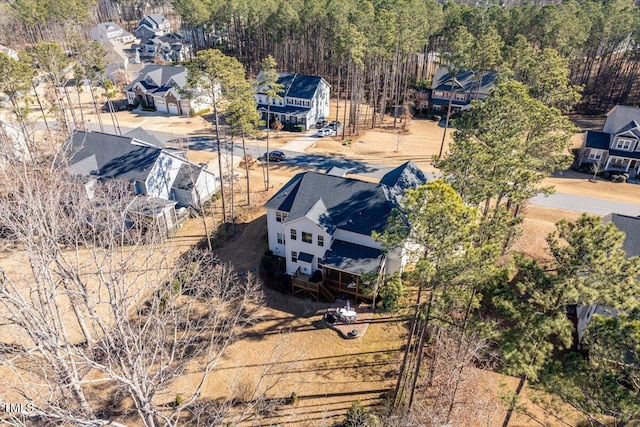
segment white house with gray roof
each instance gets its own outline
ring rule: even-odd
[[[187,69],[181,66],[147,65],[141,71],[139,75],[125,90],[129,105],[140,106],[147,108],[155,108],[156,111],[175,115],[189,115],[191,111],[197,112],[208,108],[209,103],[204,95],[193,96],[193,92],[185,89],[187,78]]]
[[[137,137],[147,139],[143,130],[138,129],[128,136],[120,136],[97,132],[76,131],[70,138],[67,145],[68,163],[71,173],[85,178],[87,191],[91,198],[91,190],[97,182],[112,179],[116,179],[127,183],[132,194],[145,196],[174,202],[179,205],[197,207],[212,196],[216,190],[216,176],[204,166],[188,161],[183,152],[164,148],[153,141],[146,141]]]
[[[139,23],[137,27],[134,31],[134,34],[141,39],[146,39],[154,37],[159,37],[171,33],[172,29],[170,21],[161,14],[151,14],[144,17]]]
[[[329,113],[329,107],[330,85],[321,77],[287,73],[279,73],[278,83],[283,85],[283,91],[279,99],[268,97],[265,92],[264,85],[260,85],[255,96],[258,105],[258,109],[262,115],[263,120],[267,120],[267,110],[269,105],[269,123],[277,118],[282,124],[303,125],[308,129],[320,119],[328,117]],[[261,82],[261,73],[256,79]]]
[[[90,30],[90,39],[98,42],[104,45],[108,42],[113,41],[125,44],[134,42],[134,36],[125,30],[119,25],[113,22],[106,22],[98,24]]]
[[[627,172],[632,179],[640,173],[640,108],[618,105],[609,111],[602,131],[587,131],[580,153],[579,163],[598,164],[601,170],[610,171]]]
[[[366,293],[362,286],[362,276],[371,274],[381,276],[399,271],[404,267],[406,259],[403,253],[385,253],[381,244],[372,237],[372,232],[383,232],[394,209],[400,208],[400,200],[406,190],[426,183],[426,176],[410,161],[386,174],[378,184],[345,177],[314,172],[299,173],[286,184],[266,203],[269,249],[276,255],[286,259],[286,272],[293,276],[293,286],[307,290],[316,290],[318,298],[323,286],[340,294],[344,293],[360,298],[366,298]]]

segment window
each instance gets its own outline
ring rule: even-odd
[[[302,231],[302,241],[306,243],[312,243],[312,234],[307,232]]]
[[[297,240],[297,231],[295,229],[291,229],[290,232],[290,236],[291,240]]]
[[[600,160],[602,157],[602,152],[598,151],[590,151],[588,158],[590,160]]]
[[[292,251],[291,254],[291,261],[295,263],[295,261],[296,263],[298,259],[297,256],[298,258],[298,253],[296,251]]]
[[[319,247],[323,247],[324,245],[324,237],[320,235],[318,235],[317,239],[317,243]]]
[[[281,211],[276,211],[276,221],[279,222],[284,222],[287,218],[289,213]]]
[[[458,101],[465,101],[466,99],[466,94],[456,94],[455,96],[455,100]]]
[[[440,91],[434,91],[433,93],[433,97],[436,98],[444,98],[444,92]]]
[[[615,149],[625,150],[629,151],[631,147],[632,141],[633,140],[627,139],[617,138],[616,143]]]
[[[282,233],[277,233],[277,243],[280,244],[285,244],[284,238],[284,234]]]

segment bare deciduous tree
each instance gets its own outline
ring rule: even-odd
[[[161,243],[152,217],[144,229],[130,228],[124,211],[130,197],[124,186],[101,184],[88,185],[70,176],[55,162],[34,165],[14,164],[4,169],[4,186],[0,201],[0,225],[19,250],[12,256],[20,262],[12,265],[3,264],[0,279],[0,321],[3,325],[2,344],[11,350],[0,353],[0,361],[8,373],[1,381],[17,396],[34,405],[28,414],[7,415],[3,421],[15,425],[24,424],[25,416],[31,424],[100,425],[111,421],[122,407],[138,416],[139,422],[146,426],[178,425],[185,409],[194,405],[208,376],[215,368],[226,347],[234,341],[241,327],[254,322],[262,296],[254,277],[239,277],[230,266],[218,263],[209,253],[194,251],[178,259],[179,253],[169,245]],[[188,373],[189,385],[176,385],[174,379]],[[127,399],[128,403],[108,398],[109,393]]]

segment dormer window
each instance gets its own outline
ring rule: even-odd
[[[615,146],[614,148],[619,150],[630,151],[632,146],[633,140],[629,139],[622,138],[618,138],[616,141]]]

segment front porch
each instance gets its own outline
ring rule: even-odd
[[[612,171],[617,172],[628,173],[630,178],[634,178],[640,174],[640,159],[616,156],[610,155],[607,160],[603,169],[606,171]]]

